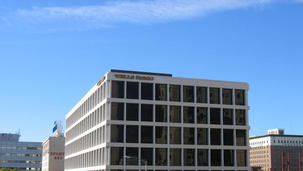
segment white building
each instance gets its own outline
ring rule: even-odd
[[[57,120],[53,129],[53,135],[43,142],[42,164],[42,171],[64,171],[64,164],[65,144],[65,137],[63,136],[61,123]]]
[[[21,142],[19,141],[20,135],[18,134],[2,133],[0,135],[0,168],[16,168],[20,171],[31,170],[41,170],[41,159],[42,159],[41,155],[42,151],[41,147],[42,143],[40,142]]]
[[[249,170],[248,145],[248,112],[247,99],[248,83],[217,81],[172,77],[171,74],[152,73],[116,70],[111,70],[95,85],[89,91],[71,110],[66,116],[65,170],[71,171],[82,170],[127,170],[132,171],[145,170],[185,170],[217,171],[230,170],[245,171]]]

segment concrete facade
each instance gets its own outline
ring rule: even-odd
[[[248,118],[248,83],[205,80],[173,77],[169,74],[139,72],[115,70],[111,70],[76,104],[66,116],[65,169],[69,171],[92,170],[150,170],[212,170],[221,171],[225,170],[246,171],[250,170],[248,154],[248,133],[249,129]]]
[[[64,171],[64,165],[65,143],[65,139],[63,136],[60,136],[56,137],[50,137],[45,141],[43,142],[43,146],[42,165],[42,171]]]

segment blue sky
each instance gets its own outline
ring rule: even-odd
[[[64,116],[83,95],[92,87],[105,72],[112,68],[170,73],[178,77],[187,77],[220,80],[241,81],[250,83],[249,95],[251,135],[260,135],[266,133],[266,129],[277,128],[285,128],[288,134],[303,134],[302,118],[303,94],[302,90],[303,84],[303,32],[303,1],[297,0],[139,0],[63,0],[32,0],[22,1],[0,0],[0,68],[1,84],[0,113],[1,119],[0,132],[15,132],[20,129],[22,135],[21,139],[27,141],[43,141],[51,132],[52,125],[54,120],[64,120]]]

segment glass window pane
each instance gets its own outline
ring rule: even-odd
[[[207,124],[208,122],[208,108],[201,107],[197,107],[197,123],[202,124]]]
[[[197,160],[198,158],[198,166],[208,166],[208,161],[209,163],[208,156],[208,149],[198,149]]]
[[[165,105],[156,105],[156,122],[167,122],[167,106]]]
[[[196,87],[196,92],[197,90],[196,94],[198,95],[196,95],[197,99],[197,103],[207,103],[207,87]]]
[[[233,102],[232,96],[233,98],[232,89],[223,89],[223,104],[230,105],[232,105],[232,100]]]
[[[170,97],[170,101],[180,101],[180,85],[170,85],[169,89]]]
[[[167,100],[167,85],[165,84],[156,84],[156,100],[165,101]]]
[[[208,145],[208,128],[197,128],[197,144],[200,145]]]
[[[124,120],[124,103],[116,103],[112,102],[111,105],[111,120]]]
[[[141,99],[148,100],[153,100],[153,83],[141,83]]]
[[[223,132],[224,145],[234,145],[234,134],[233,129],[224,129]]]
[[[141,143],[153,143],[153,126],[142,126],[141,129]]]
[[[234,166],[234,150],[224,150],[224,166]]]
[[[183,86],[183,102],[194,102],[194,87],[192,86]]]
[[[124,98],[124,82],[122,81],[112,81],[111,93],[111,97],[114,98]]]
[[[170,151],[170,157],[169,155],[170,159],[170,166],[181,166],[181,149],[171,148]]]
[[[187,166],[195,166],[195,149],[186,149],[182,150],[184,151],[184,165]]]
[[[180,123],[181,121],[181,107],[179,106],[170,106],[170,122],[176,123]]]
[[[226,125],[233,125],[233,109],[223,109],[223,124]]]
[[[245,90],[241,90],[237,89],[235,91],[235,104],[238,105],[245,105]]]
[[[193,128],[183,128],[183,134],[184,144],[194,144],[195,142],[195,129]]]
[[[126,161],[126,165],[138,165],[138,148],[127,147],[126,150],[126,157],[125,155]]]
[[[124,126],[122,125],[111,125],[111,142],[123,142],[124,138]]]
[[[221,109],[219,108],[210,108],[210,123],[213,124],[220,124],[221,122],[221,116],[220,118],[221,114]]]
[[[179,127],[170,127],[170,144],[181,144],[181,128]]]
[[[138,104],[128,103],[127,102],[126,109],[126,120],[131,121],[138,121]]]
[[[220,104],[220,89],[218,88],[210,88],[210,103],[213,104]]]
[[[167,144],[167,127],[163,127],[157,126],[155,132],[156,130],[156,144]]]
[[[151,104],[141,104],[141,121],[145,121],[152,122],[153,120],[153,105]]]
[[[156,165],[165,166],[167,166],[167,149],[165,148],[156,148],[155,150],[155,154],[156,160],[155,158]]]
[[[247,151],[245,150],[237,150],[236,154],[237,158],[237,166],[247,166],[247,161],[246,163],[247,157]]]
[[[123,147],[111,147],[110,151],[111,153],[110,157],[111,159],[111,165],[123,165]]]
[[[146,160],[148,165],[153,165],[153,148],[141,148],[141,159],[143,160],[141,164],[141,165],[145,165]]]
[[[138,85],[139,87],[138,82],[127,82],[127,98],[130,99],[138,99],[139,91],[138,87]]]
[[[221,150],[216,149],[212,149],[211,152],[211,166],[219,166],[223,165],[221,163]]]
[[[246,125],[246,111],[241,109],[236,109],[236,125]]]
[[[183,107],[183,122],[186,123],[194,123],[194,107]]]
[[[239,146],[246,146],[246,130],[236,130],[236,145]]]
[[[126,142],[129,143],[138,143],[138,126],[128,125],[126,127]]]
[[[211,142],[211,145],[221,145],[221,130],[219,129],[210,129],[211,138],[210,136],[211,140],[210,138]]]

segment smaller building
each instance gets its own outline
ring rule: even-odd
[[[250,162],[252,167],[261,167],[263,171],[303,171],[303,135],[284,135],[284,129],[274,129],[272,130],[268,130],[268,134],[266,135],[251,137],[249,138],[250,150]]]
[[[19,170],[17,171],[37,170],[41,170],[41,166],[42,144],[41,142],[19,142],[20,134],[2,133],[0,135],[0,168],[15,168]]]
[[[43,142],[43,146],[42,165],[42,171],[64,171],[64,160],[65,152],[64,154],[65,146],[65,138],[63,135],[62,130],[62,126],[60,122],[56,121],[53,129],[53,133],[52,136],[47,139],[47,140]]]

